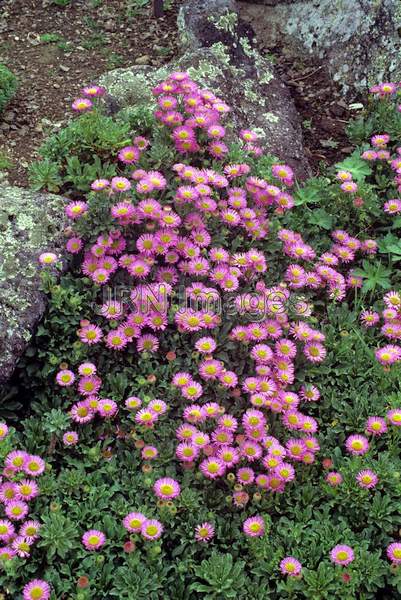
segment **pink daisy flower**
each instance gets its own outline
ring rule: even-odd
[[[2,440],[8,435],[9,429],[6,423],[1,423],[0,421],[0,441]]]
[[[142,335],[138,338],[137,343],[137,348],[138,352],[156,352],[159,347],[159,342],[157,337],[151,334],[145,334],[147,335]]]
[[[82,401],[75,404],[71,407],[70,414],[73,421],[81,424],[86,423],[92,421],[94,417],[94,413],[91,409],[87,401]]]
[[[131,186],[131,184],[129,180],[123,177],[113,177],[111,181],[111,187],[113,191],[118,192],[125,192],[130,190]]]
[[[401,360],[401,347],[397,345],[392,345],[390,344],[378,349],[375,353],[376,358],[383,366],[391,365]]]
[[[134,146],[128,146],[121,149],[118,154],[118,159],[122,162],[126,164],[132,164],[138,161],[140,156],[140,152],[138,148]],[[116,184],[113,185],[113,179],[112,181],[112,188],[116,190]],[[124,190],[118,190],[116,191],[126,191]]]
[[[346,545],[337,545],[330,551],[330,559],[333,563],[338,565],[345,566],[351,563],[354,559],[354,553],[352,548]]]
[[[362,455],[367,453],[369,449],[369,443],[366,437],[356,434],[349,436],[346,440],[346,448],[349,453],[356,455]]]
[[[75,376],[73,372],[69,370],[65,369],[63,369],[57,373],[56,378],[57,383],[61,386],[65,386],[65,387],[69,386],[73,384],[75,380]]]
[[[82,538],[82,542],[86,549],[90,551],[95,551],[101,548],[104,544],[106,540],[104,533],[98,530],[89,530],[83,534]]]
[[[5,509],[6,516],[13,521],[18,521],[24,519],[27,514],[28,514],[29,508],[25,502],[17,500],[12,500],[6,504]]]
[[[38,456],[34,455],[28,455],[28,456],[24,464],[23,469],[25,473],[32,476],[32,477],[36,477],[40,475],[44,472],[45,468],[45,461]]]
[[[78,331],[78,335],[81,341],[86,344],[91,345],[96,343],[100,341],[102,337],[102,331],[99,326],[94,325],[90,324],[83,327]]]
[[[158,417],[156,413],[151,410],[147,409],[141,409],[136,413],[135,418],[135,422],[140,425],[143,425],[149,427],[153,425],[154,424]]]
[[[201,450],[196,446],[187,442],[183,442],[177,445],[176,454],[177,458],[183,462],[193,462],[198,456]]]
[[[152,541],[160,538],[163,531],[163,527],[161,523],[155,519],[146,520],[142,525],[141,530],[142,536],[146,539]]]
[[[293,557],[289,556],[284,558],[280,563],[280,568],[282,575],[295,576],[299,576],[302,570],[302,565],[298,560]]]
[[[73,110],[77,112],[85,112],[89,110],[93,107],[93,105],[92,101],[88,98],[77,98],[71,105]]]
[[[153,489],[157,497],[163,499],[172,499],[178,497],[180,494],[180,487],[177,481],[171,478],[167,478],[158,479],[154,484]]]
[[[226,466],[225,468],[224,462],[220,459],[216,457],[209,457],[202,461],[199,466],[200,470],[206,477],[210,479],[214,479],[222,476],[225,472]]]
[[[379,314],[377,312],[365,310],[366,311],[361,312],[360,319],[362,323],[365,327],[372,327],[376,325],[379,322],[380,318]]]
[[[195,539],[197,542],[206,543],[212,540],[215,534],[215,530],[212,524],[208,522],[205,522],[195,527]]]
[[[339,472],[331,471],[333,472],[329,472],[326,476],[326,481],[330,486],[335,487],[341,484],[343,480],[342,476]]]
[[[28,501],[38,496],[39,494],[39,488],[37,484],[34,480],[22,479],[17,483],[17,489],[20,499],[24,501]]]
[[[23,587],[23,600],[49,600],[51,591],[49,585],[46,581],[39,579],[33,579]]]
[[[68,431],[63,434],[63,442],[65,446],[73,446],[77,444],[78,442],[78,434],[74,431]]]
[[[82,89],[82,93],[86,96],[91,97],[98,97],[104,95],[106,92],[105,88],[95,85],[90,85],[92,86],[87,86]]]
[[[141,455],[144,460],[152,460],[158,456],[158,451],[156,447],[152,446],[146,446],[141,450]]]
[[[110,399],[100,399],[97,406],[97,411],[101,417],[106,418],[110,418],[116,415],[118,411],[118,406],[116,402]]]
[[[39,533],[41,525],[38,521],[32,520],[27,520],[21,527],[19,533],[22,536],[28,539],[30,544],[34,541],[39,537]]]
[[[15,528],[12,522],[8,520],[4,519],[0,519],[0,540],[5,543],[6,543],[14,536],[15,532]]]
[[[387,425],[385,419],[381,417],[373,416],[368,418],[366,425],[366,431],[370,433],[375,436],[379,436],[387,431]]]
[[[243,530],[245,534],[250,537],[260,537],[264,535],[265,531],[265,523],[263,517],[259,516],[253,516],[255,517],[250,517],[244,521],[243,526]]]
[[[396,565],[400,565],[401,563],[401,543],[399,542],[392,542],[387,548],[386,552],[387,556],[392,563]]]
[[[390,424],[396,426],[401,426],[401,409],[393,409],[389,411],[388,411],[386,415],[386,417]]]
[[[25,558],[30,556],[30,545],[31,545],[26,538],[21,536],[17,536],[12,542],[11,546],[15,551],[17,556],[22,557],[20,558]]]
[[[57,255],[53,253],[49,252],[45,252],[45,253],[40,254],[38,261],[43,265],[50,265],[54,264],[57,260]]]
[[[102,191],[108,187],[110,185],[110,181],[106,179],[97,179],[91,183],[91,189],[94,191]]]
[[[140,533],[143,525],[147,519],[142,513],[136,512],[131,512],[125,517],[123,521],[123,525],[129,532],[134,533]]]
[[[368,489],[375,487],[378,482],[378,477],[372,470],[367,469],[359,472],[356,477],[357,482],[360,487]]]

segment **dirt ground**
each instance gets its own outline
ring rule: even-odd
[[[273,59],[278,73],[289,88],[296,108],[300,116],[304,139],[305,150],[310,164],[316,174],[320,173],[322,161],[332,164],[342,159],[354,149],[350,146],[345,132],[345,128],[350,119],[354,116],[343,98],[339,89],[330,77],[324,64],[311,59],[300,58],[288,53],[286,49],[280,46],[270,47],[265,47],[262,41],[258,40],[261,53]]]
[[[160,65],[170,60],[177,52],[177,30],[176,19],[179,0],[165,0],[166,11],[163,17],[156,19],[152,15],[149,0],[0,0],[0,61],[8,66],[18,78],[20,83],[18,94],[0,118],[0,169],[7,167],[10,182],[17,185],[27,185],[27,166],[37,155],[37,150],[51,128],[62,126],[68,117],[70,104],[83,86],[91,83],[101,74],[114,68],[127,67],[133,64],[145,64]]]
[[[76,97],[83,85],[89,84],[105,71],[134,64],[149,64],[158,66],[171,60],[177,53],[177,13],[180,0],[165,0],[166,11],[163,17],[155,19],[152,14],[149,0],[0,0],[0,61],[8,66],[17,76],[20,82],[18,94],[0,118],[0,170],[7,168],[9,181],[17,185],[27,185],[27,166],[37,157],[40,144],[50,131],[63,126],[68,118],[71,101]],[[322,160],[332,164],[351,151],[344,130],[351,115],[347,105],[321,63],[302,61],[290,55],[281,47],[266,47],[259,41],[261,53],[273,57],[278,73],[289,87],[301,119],[307,157],[315,173],[319,173]]]

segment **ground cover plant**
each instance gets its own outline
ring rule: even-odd
[[[15,76],[5,65],[0,64],[0,113],[2,113],[15,94],[18,86],[17,78]]]
[[[401,591],[400,442],[401,411],[400,376],[401,299],[397,265],[401,255],[397,232],[401,224],[401,149],[397,147],[401,124],[398,86],[387,82],[373,88],[365,114],[348,128],[356,152],[322,176],[298,185],[289,166],[261,151],[257,132],[243,129],[231,144],[230,107],[208,90],[201,89],[184,73],[173,73],[153,90],[158,106],[153,116],[144,108],[124,121],[101,116],[102,88],[88,86],[72,106],[79,114],[68,129],[46,142],[43,162],[33,167],[32,176],[38,188],[54,183],[66,194],[66,259],[45,248],[39,259],[50,307],[20,370],[20,399],[29,398],[29,413],[22,423],[0,425],[0,455],[4,467],[0,493],[1,584],[4,597],[31,599],[65,598],[192,599],[350,599],[398,598]],[[55,275],[67,259],[70,270],[58,279]]]

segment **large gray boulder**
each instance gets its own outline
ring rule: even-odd
[[[301,179],[309,173],[309,168],[304,152],[300,123],[289,92],[276,74],[272,63],[261,56],[256,49],[253,30],[239,17],[237,3],[232,0],[186,0],[181,7],[178,20],[183,55],[172,63],[159,69],[145,66],[114,70],[102,76],[99,82],[109,92],[106,101],[110,112],[114,113],[126,107],[143,105],[154,106],[154,98],[151,92],[152,87],[166,77],[172,70],[187,70],[192,78],[203,87],[211,89],[232,107],[231,115],[236,129],[247,127],[258,130],[262,138],[262,144],[266,150],[290,164]]]
[[[46,307],[46,297],[40,290],[40,267],[37,259],[41,253],[48,250],[59,254],[62,246],[61,233],[64,227],[63,209],[65,202],[63,198],[50,194],[33,192],[26,189],[10,186],[5,183],[0,183],[0,360],[0,384],[5,383],[10,377],[19,359],[28,345],[35,327],[43,315]]]
[[[391,78],[399,79],[401,72],[401,0],[248,0],[240,2],[240,15],[252,25],[258,37],[267,46],[283,45],[298,57],[304,55],[316,58],[327,66],[332,79],[337,82],[348,97],[354,97],[359,92],[364,92],[373,84]]]

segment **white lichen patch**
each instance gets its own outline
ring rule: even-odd
[[[208,19],[215,27],[216,29],[230,33],[233,35],[238,21],[238,14],[234,12],[228,12],[219,16],[210,15]]]
[[[0,188],[2,203],[0,210],[0,342],[2,350],[0,354],[0,376],[9,369],[13,362],[13,347],[21,348],[31,338],[31,327],[36,317],[35,312],[44,303],[39,289],[40,285],[38,255],[45,250],[59,251],[60,234],[65,224],[63,213],[65,200],[58,196],[47,194],[40,194],[1,183]]]
[[[189,76],[197,82],[203,85],[208,85],[208,78],[216,78],[222,75],[222,70],[217,66],[206,60],[200,60],[197,67],[189,67],[187,70]]]
[[[271,112],[269,112],[263,114],[264,119],[271,123],[275,123],[279,122],[280,119],[279,116]]]
[[[217,42],[210,47],[210,49],[216,58],[221,61],[224,65],[229,66],[230,64],[230,57],[226,46],[221,42]]]

